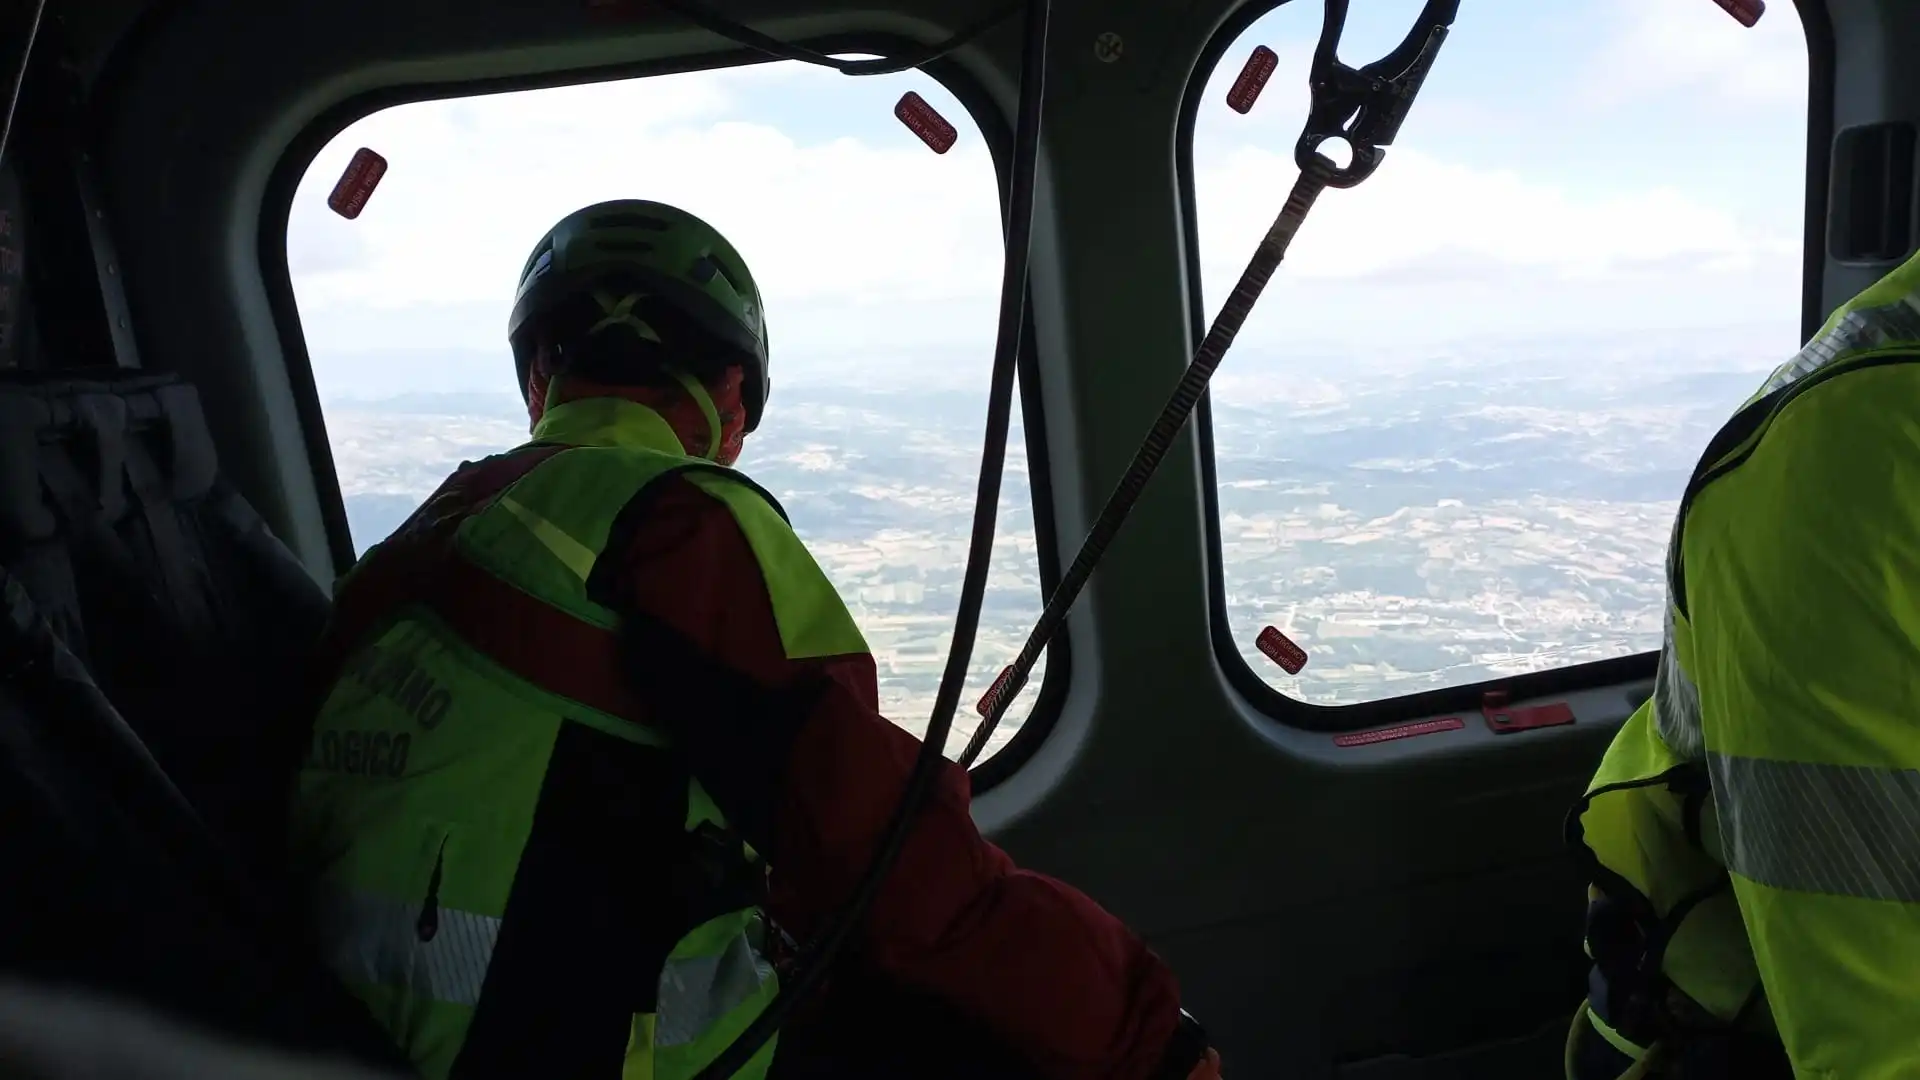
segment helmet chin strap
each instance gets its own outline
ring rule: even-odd
[[[678,368],[669,367],[665,370],[679,382],[693,399],[707,421],[710,433],[709,445],[702,456],[709,460],[715,460],[721,446],[723,427],[716,407],[706,387],[698,379]]]
[[[644,294],[632,293],[616,298],[605,291],[596,289],[592,294],[604,317],[586,331],[590,336],[615,326],[628,326],[644,341],[660,344],[662,340],[653,328],[633,313],[633,308]],[[720,449],[724,432],[717,408],[703,383],[678,367],[666,367],[666,372],[682,385],[700,409],[708,424],[710,436],[703,458],[714,460]]]

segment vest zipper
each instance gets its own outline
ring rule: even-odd
[[[443,836],[430,877],[427,893],[415,926],[417,938],[423,943],[430,942],[437,934],[439,926],[439,907],[438,894],[441,886],[447,837]]]

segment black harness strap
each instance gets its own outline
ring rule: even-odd
[[[170,486],[138,434],[127,426],[116,432],[125,472],[146,523],[172,612],[188,640],[204,640],[214,621],[205,599],[208,591],[204,573],[194,575],[203,566],[189,543],[172,499]],[[103,427],[97,431],[103,441],[116,436]]]
[[[131,549],[107,522],[102,501],[85,479],[65,447],[55,444],[43,444],[39,449],[40,479],[82,554],[110,574],[116,587],[124,590],[129,600],[141,607],[146,615],[157,617],[164,613],[163,601],[154,591]]]

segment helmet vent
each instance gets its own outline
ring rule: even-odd
[[[522,281],[539,274],[549,267],[552,259],[553,248],[550,236],[542,242],[529,259],[522,273]]]
[[[589,222],[589,228],[638,228],[658,232],[668,231],[672,226],[666,221],[648,214],[630,213],[612,213],[596,215]]]
[[[734,274],[730,273],[725,265],[718,260],[708,256],[705,260],[728,284],[736,293],[743,293],[739,280]]]
[[[625,253],[646,253],[654,250],[655,246],[652,242],[634,240],[612,239],[595,239],[594,246],[599,250],[608,252]]]

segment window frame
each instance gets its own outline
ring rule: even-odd
[[[1210,634],[1217,662],[1228,683],[1261,714],[1281,724],[1318,733],[1348,732],[1409,717],[1478,710],[1487,691],[1498,687],[1515,700],[1565,696],[1576,692],[1651,681],[1657,665],[1658,650],[1553,668],[1549,670],[1338,705],[1323,705],[1291,696],[1269,685],[1239,652],[1228,611],[1210,394],[1201,397],[1194,420],[1200,452],[1206,528]],[[1803,225],[1801,337],[1809,340],[1825,319],[1822,289],[1833,118],[1835,47],[1827,0],[1793,0],[1808,46],[1805,191]],[[1248,0],[1219,23],[1196,59],[1182,99],[1174,144],[1185,245],[1185,270],[1189,294],[1189,349],[1196,348],[1209,327],[1202,286],[1193,153],[1195,128],[1208,83],[1224,55],[1254,23],[1289,0]]]
[[[292,207],[300,184],[320,153],[345,129],[376,112],[414,103],[718,70],[763,63],[788,62],[742,47],[691,55],[522,75],[388,85],[353,95],[320,112],[290,141],[273,167],[263,195],[257,240],[260,270],[303,433],[308,464],[313,474],[336,578],[356,562],[343,495],[292,280],[286,242]],[[1055,530],[1053,489],[1033,313],[1033,294],[1029,285],[1015,387],[1020,405],[1043,603],[1058,584],[1062,570]],[[1047,666],[1026,721],[1009,741],[969,771],[975,793],[990,789],[1019,770],[1046,739],[1057,721],[1070,684],[1072,647],[1066,627],[1061,627],[1043,654]],[[968,113],[992,158],[1004,231],[1012,148],[1012,126],[984,85],[961,63],[947,55],[918,68],[942,85]],[[793,42],[819,52],[891,56],[924,48],[923,44],[894,33],[855,31]],[[963,695],[955,712],[970,707]]]

